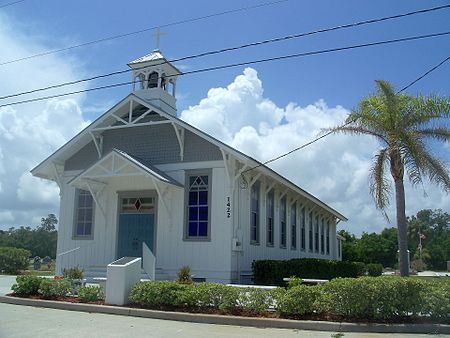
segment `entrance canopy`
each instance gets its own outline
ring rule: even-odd
[[[113,149],[112,151],[70,181],[69,184],[73,186],[80,187],[85,186],[86,182],[99,183],[107,183],[107,179],[131,176],[146,176],[159,183],[163,183],[179,187],[183,187],[183,185],[155,167],[145,161],[118,149]]]

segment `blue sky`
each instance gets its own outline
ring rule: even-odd
[[[450,55],[450,36],[423,40],[266,63],[252,66],[263,86],[263,97],[283,110],[292,102],[304,108],[321,100],[330,108],[341,106],[348,110],[355,106],[362,97],[372,92],[374,79],[388,79],[399,89],[445,58]],[[131,2],[94,0],[88,1],[29,0],[0,9],[0,31],[15,44],[10,54],[5,47],[0,53],[0,63],[15,58],[138,30],[242,7],[255,5],[264,1],[148,1],[140,0]],[[177,58],[206,51],[338,25],[446,4],[445,1],[304,1],[289,0],[273,5],[163,28],[164,35],[161,40],[161,49],[168,59]],[[125,69],[126,63],[150,52],[155,46],[153,31],[131,36],[0,67],[0,78],[6,80],[0,88],[2,95],[84,77]],[[450,30],[450,8],[439,11],[376,24],[255,47],[210,57],[184,61],[176,64],[182,71],[282,55],[445,31]],[[244,71],[245,66],[230,69],[182,77],[178,80],[178,112],[198,105],[212,87],[228,87]],[[82,120],[92,120],[130,92],[130,87],[125,87],[95,92],[76,97],[76,110]],[[450,95],[450,61],[438,70],[409,89],[409,93],[430,93]],[[36,207],[27,201],[27,208],[35,210],[32,215],[22,210],[16,215],[10,216],[8,208],[0,205],[0,226],[35,223],[41,213],[58,205],[53,201]],[[81,89],[130,80],[130,75],[126,74],[92,82],[76,87]],[[331,203],[338,200],[338,191],[323,193],[299,179],[298,184],[306,184],[313,193]],[[15,108],[15,114],[24,109],[30,114],[38,114],[49,106],[29,104]],[[46,157],[59,144],[55,143],[41,148],[36,160]],[[44,76],[33,73],[41,65],[52,66],[52,76]],[[7,85],[13,70],[27,80],[21,81],[14,75],[15,86]],[[437,151],[443,154],[449,161],[448,148],[436,147]],[[280,164],[273,166],[288,176],[290,172]],[[358,221],[368,223],[375,216],[369,212],[366,218]],[[383,226],[377,217],[377,225],[366,230],[377,230]],[[68,138],[78,129],[60,133]],[[366,161],[372,156],[370,150],[361,157]],[[351,209],[343,211],[350,219],[353,215]],[[445,205],[440,196],[438,201],[432,205]],[[357,224],[353,224],[350,229],[358,233]],[[9,164],[19,159],[6,158]],[[359,193],[367,195],[367,188]],[[342,202],[333,205],[342,208]],[[278,152],[289,150],[279,147]],[[254,75],[247,73],[247,80]],[[334,153],[338,158],[344,154]],[[237,145],[235,138],[230,143]],[[1,1],[0,6],[9,2]],[[330,122],[340,122],[333,118]]]

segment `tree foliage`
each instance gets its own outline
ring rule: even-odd
[[[58,222],[56,217],[54,214],[50,214],[46,217],[41,219],[41,225],[34,229],[28,226],[22,226],[18,228],[13,228],[13,227],[6,231],[0,230],[0,247],[14,247],[29,250],[32,256],[38,256],[43,257],[48,256],[54,258],[56,257],[57,231],[55,227]]]
[[[348,117],[344,125],[329,129],[333,132],[354,135],[366,135],[376,138],[379,142],[380,148],[374,157],[372,167],[369,173],[370,187],[370,192],[377,208],[381,209],[387,218],[385,211],[390,202],[391,192],[395,192],[396,217],[398,234],[398,245],[400,253],[400,271],[402,275],[408,275],[407,256],[407,237],[404,182],[405,176],[413,186],[423,184],[425,179],[440,186],[445,192],[450,192],[450,179],[449,170],[444,162],[434,154],[429,146],[429,141],[436,141],[445,142],[450,141],[450,128],[442,121],[450,116],[450,99],[446,97],[428,96],[413,96],[397,93],[388,81],[376,80],[376,93],[361,100],[357,108]]]
[[[435,210],[425,209],[420,211],[416,214],[407,218],[408,240],[408,247],[410,251],[411,260],[419,259],[419,234],[426,235],[422,242],[422,259],[428,269],[437,270],[446,270],[446,261],[450,261],[450,215],[439,209]],[[398,245],[396,228],[384,228],[381,233],[363,233],[360,238],[344,230],[342,230],[338,233],[346,239],[343,243],[343,260],[354,261],[360,261],[366,263],[380,263],[385,267],[393,267],[397,266],[397,255]]]

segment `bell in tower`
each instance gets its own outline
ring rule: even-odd
[[[176,116],[176,100],[175,96],[176,90],[176,81],[181,72],[165,58],[159,49],[159,36],[162,34],[157,31],[157,48],[150,53],[129,63],[128,66],[132,69],[133,83],[132,92],[144,100],[168,113]]]

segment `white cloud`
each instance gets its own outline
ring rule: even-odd
[[[242,75],[237,76],[235,80],[225,88],[216,88],[210,89],[206,98],[202,99],[198,105],[190,107],[181,113],[181,118],[251,156],[263,161],[270,159],[295,148],[316,137],[322,128],[338,125],[344,121],[349,111],[341,106],[329,107],[323,99],[303,107],[295,103],[289,103],[284,109],[263,95],[263,86],[254,69],[247,68]],[[378,231],[387,225],[380,212],[376,210],[368,191],[368,174],[373,154],[378,150],[378,144],[372,138],[340,135],[332,135],[271,164],[272,168],[347,216],[349,223],[341,223],[341,227],[346,228],[359,235],[362,231]],[[429,187],[429,196],[425,198],[417,191],[413,191],[407,185],[407,213],[411,214],[423,208],[449,208],[449,197],[434,187]],[[392,208],[389,212],[392,220],[395,220]]]
[[[11,106],[0,108],[0,228],[6,228],[12,225],[36,225],[34,222],[49,213],[58,211],[59,198],[56,184],[40,180],[31,176],[28,171],[63,144],[86,124],[84,120],[79,106],[83,99],[82,95],[69,98],[63,98],[29,104]],[[76,79],[83,75],[84,71],[76,59],[53,55],[24,62],[15,63],[0,67],[0,92],[5,95]],[[0,16],[0,45],[2,46],[1,61],[15,59],[47,49],[46,45],[38,42],[39,38],[24,34],[12,25],[7,16]],[[45,93],[45,95],[61,93],[67,91],[67,87]],[[9,101],[1,100],[0,104],[31,97],[22,95]],[[74,90],[84,89],[85,85],[81,84],[70,88]],[[39,93],[34,96],[43,95]]]

